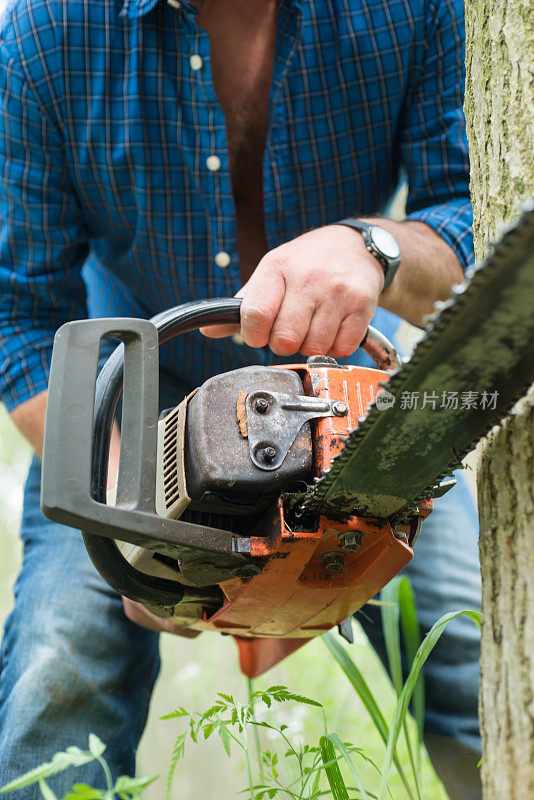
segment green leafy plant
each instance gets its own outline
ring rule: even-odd
[[[467,616],[481,629],[481,612],[466,610],[446,614],[437,621],[422,642],[412,588],[408,579],[404,577],[393,581],[382,592],[380,602],[388,661],[393,684],[398,696],[396,707],[392,722],[388,725],[371,689],[360,671],[339,639],[330,633],[323,635],[323,641],[348,678],[367,711],[386,747],[383,765],[380,770],[381,780],[377,793],[379,800],[385,800],[388,790],[388,781],[392,766],[396,767],[410,800],[421,800],[420,777],[420,753],[423,746],[422,736],[424,717],[424,687],[420,673],[426,661],[447,625],[453,620],[461,616]],[[402,731],[406,737],[414,787],[410,782],[398,756],[396,746]],[[408,661],[412,664],[405,684],[402,683],[402,673],[399,622],[402,630]],[[417,726],[417,738],[415,752],[409,738],[407,724],[407,715],[410,701]]]
[[[157,775],[141,778],[131,778],[127,776],[121,776],[113,783],[110,770],[106,761],[103,756],[106,747],[94,733],[89,735],[89,748],[86,752],[77,747],[69,747],[64,751],[56,753],[50,762],[45,763],[25,774],[1,788],[0,793],[7,793],[33,785],[38,784],[44,800],[58,800],[56,795],[47,783],[47,779],[70,768],[82,766],[95,761],[101,765],[107,788],[102,790],[91,787],[84,783],[75,783],[61,800],[116,800],[142,800],[142,791],[156,779]]]
[[[335,800],[384,800],[391,795],[388,784],[392,768],[396,768],[410,800],[421,800],[421,757],[424,714],[424,687],[420,676],[423,666],[447,625],[458,616],[468,616],[480,629],[480,613],[468,610],[449,613],[440,618],[422,642],[412,588],[407,578],[393,580],[383,591],[380,602],[386,646],[392,682],[398,698],[392,721],[389,725],[372,691],[344,645],[332,634],[325,634],[323,641],[355,689],[385,745],[384,764],[379,768],[360,747],[342,741],[338,734],[328,731],[324,707],[316,701],[278,685],[255,692],[249,680],[248,703],[241,703],[230,694],[220,693],[204,713],[190,712],[181,707],[162,718],[166,720],[179,720],[185,727],[175,737],[167,783],[167,800],[170,800],[173,778],[180,760],[184,758],[187,742],[197,744],[216,735],[228,757],[238,751],[243,754],[249,785],[242,793],[249,800],[263,800],[286,797],[292,800],[317,800],[320,796]],[[93,761],[100,762],[106,785],[104,790],[76,782],[62,800],[141,800],[143,792],[157,777],[137,778],[121,777],[113,784],[109,768],[103,756],[105,745],[92,733],[87,752],[74,746],[54,756],[52,760],[3,787],[0,792],[5,793],[37,783],[44,800],[59,800],[47,783],[47,779],[69,768],[80,767]],[[287,725],[280,725],[259,717],[271,713],[284,703],[306,704],[322,715],[323,733],[316,742],[304,743],[292,735]],[[376,784],[371,788],[364,786],[358,767],[363,763],[371,764],[376,775]],[[406,739],[411,780],[397,753],[397,745],[401,735]],[[401,658],[401,631],[410,669],[404,685]],[[278,744],[269,749],[262,749],[260,735],[262,729]],[[414,740],[410,740],[407,717],[410,704],[416,724]]]
[[[337,734],[328,732],[323,706],[315,700],[290,692],[286,687],[276,685],[264,690],[250,691],[248,704],[239,702],[230,694],[218,693],[215,701],[204,713],[188,712],[183,706],[162,718],[166,720],[181,720],[186,726],[175,738],[167,784],[167,800],[170,800],[173,779],[178,763],[185,755],[187,740],[195,744],[216,734],[229,758],[233,746],[244,754],[249,786],[242,793],[250,800],[265,800],[265,798],[288,797],[294,800],[314,800],[326,794],[336,800],[348,800],[350,790],[354,796],[366,800],[376,797],[365,790],[354,761],[355,756],[374,765],[362,749],[341,741]],[[265,720],[258,720],[256,715],[257,707],[261,704],[268,709],[285,702],[305,704],[315,708],[323,714],[324,732],[316,746],[298,743],[292,739],[287,725],[277,725]],[[255,737],[257,752],[256,764],[251,756],[250,734],[257,729],[269,730],[278,740],[283,751],[280,755],[276,750],[260,749],[259,737]],[[339,765],[340,760],[344,762],[356,785],[348,789]],[[320,777],[324,774],[330,790],[325,789]]]
[[[462,610],[443,615],[433,626],[418,649],[412,664],[410,671],[396,707],[395,713],[390,727],[382,773],[382,780],[379,793],[379,800],[384,800],[387,793],[387,782],[397,741],[406,716],[407,710],[422,668],[432,650],[441,636],[446,626],[453,620],[462,616],[468,616],[481,630],[481,616],[480,612],[469,610]]]

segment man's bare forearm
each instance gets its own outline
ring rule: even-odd
[[[43,391],[17,406],[11,413],[11,418],[26,439],[30,442],[38,457],[42,459],[47,393]],[[118,426],[115,422],[113,429],[110,446],[110,455],[108,473],[108,488],[114,484],[117,474],[120,449],[120,438]]]
[[[30,443],[34,449],[38,457],[42,458],[45,418],[46,409],[47,391],[43,391],[20,404],[11,413],[11,418],[23,435]]]
[[[425,223],[414,221],[395,222],[387,219],[375,219],[366,220],[378,224],[391,232],[399,243],[402,260],[398,271],[391,285],[382,293],[379,305],[417,326],[421,326],[423,317],[433,311],[433,303],[438,300],[443,300],[449,297],[453,285],[462,282],[464,277],[462,268],[456,254],[443,238]]]

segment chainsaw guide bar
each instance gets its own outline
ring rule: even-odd
[[[511,408],[534,381],[534,358],[524,356],[531,351],[534,334],[534,209],[529,209],[514,228],[510,229],[484,263],[467,274],[465,282],[455,288],[452,298],[438,305],[424,337],[416,347],[408,363],[393,374],[384,386],[393,399],[384,411],[380,399],[369,406],[367,413],[356,429],[346,437],[343,448],[335,458],[329,471],[317,480],[301,504],[301,513],[320,513],[339,519],[357,512],[391,518],[416,505],[421,498],[432,496],[442,479],[449,475],[472,448]],[[485,394],[486,402],[491,392],[493,402],[483,407],[440,408],[443,397],[467,398]],[[413,407],[414,395],[433,400],[422,407]]]

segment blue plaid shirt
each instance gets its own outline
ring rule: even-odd
[[[184,0],[11,0],[0,27],[0,396],[9,408],[46,388],[54,332],[64,321],[87,316],[150,316],[164,308],[194,299],[232,295],[239,289],[240,276],[224,117],[213,87],[208,36],[197,24],[195,8]],[[462,108],[464,77],[462,0],[281,0],[270,102],[270,122],[264,162],[265,225],[270,249],[306,231],[350,215],[381,213],[404,172],[409,182],[408,216],[432,226],[453,247],[464,267],[472,257],[467,148]],[[164,347],[161,366],[196,385],[212,374],[251,363],[274,363],[273,354],[241,345],[231,339],[207,341],[195,332]],[[386,333],[393,330],[392,317],[381,311],[377,322]]]

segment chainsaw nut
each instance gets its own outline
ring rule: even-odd
[[[343,569],[344,565],[344,556],[342,552],[336,551],[331,551],[323,554],[323,560],[325,568],[328,572],[333,573],[338,573]]]
[[[267,399],[260,397],[255,400],[254,404],[254,408],[256,412],[260,414],[264,414],[268,411],[269,403]]]
[[[339,544],[341,548],[347,552],[355,552],[361,547],[362,541],[362,531],[351,531],[339,535]]]
[[[335,401],[332,405],[332,411],[335,416],[346,416],[348,412],[348,409],[346,404],[340,401]]]
[[[273,461],[276,456],[276,450],[273,446],[268,446],[263,448],[262,453],[262,457],[265,462],[269,463]]]

